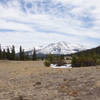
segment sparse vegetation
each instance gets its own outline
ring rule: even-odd
[[[45,60],[44,65],[48,67],[49,67],[51,63],[49,62],[51,61]]]
[[[61,66],[65,64],[66,64],[64,57],[62,55],[58,56],[54,56],[53,54],[49,54],[46,59],[44,63],[46,67],[47,65],[49,68],[50,64],[57,64],[57,66]]]
[[[0,84],[1,100],[41,100],[39,99],[48,100],[63,100],[64,97],[65,99],[66,100],[70,100],[71,98],[74,100],[95,100],[96,97],[99,100],[100,100],[100,77],[100,66],[94,67],[80,68],[75,68],[69,69],[72,71],[70,71],[67,69],[56,69],[46,68],[43,63],[43,61],[3,61],[4,60],[0,61],[0,77],[1,75]],[[21,95],[23,97],[18,97]],[[98,67],[98,69],[96,68]],[[5,74],[6,72],[6,76]]]
[[[84,66],[82,67],[87,66],[91,66],[100,65],[100,47],[98,47],[93,49],[92,49],[80,52],[72,56],[72,66],[75,67],[79,67]]]

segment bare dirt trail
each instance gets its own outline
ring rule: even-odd
[[[56,69],[48,68],[44,66],[42,61],[34,61],[36,62],[30,61],[0,61],[0,100],[100,100],[100,66],[94,67],[77,68],[67,69]]]

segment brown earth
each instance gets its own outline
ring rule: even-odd
[[[92,67],[79,68],[65,69],[56,69],[48,68],[44,66],[42,61],[34,61],[36,62],[30,61],[0,61],[0,100],[100,100],[100,66]]]

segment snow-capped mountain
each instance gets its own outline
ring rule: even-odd
[[[78,52],[86,49],[83,45],[77,44],[68,43],[64,41],[60,41],[62,42],[52,43],[46,46],[41,46],[37,48],[36,49],[37,54],[51,54],[49,53],[54,54],[69,54]],[[30,54],[28,55],[31,55],[33,51],[34,50],[30,50],[28,53]]]

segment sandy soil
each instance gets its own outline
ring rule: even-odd
[[[35,61],[37,62],[29,61],[6,61],[0,61],[0,100],[100,100],[100,66],[92,67],[79,68],[65,69],[56,69],[48,68],[44,66],[42,61]]]

